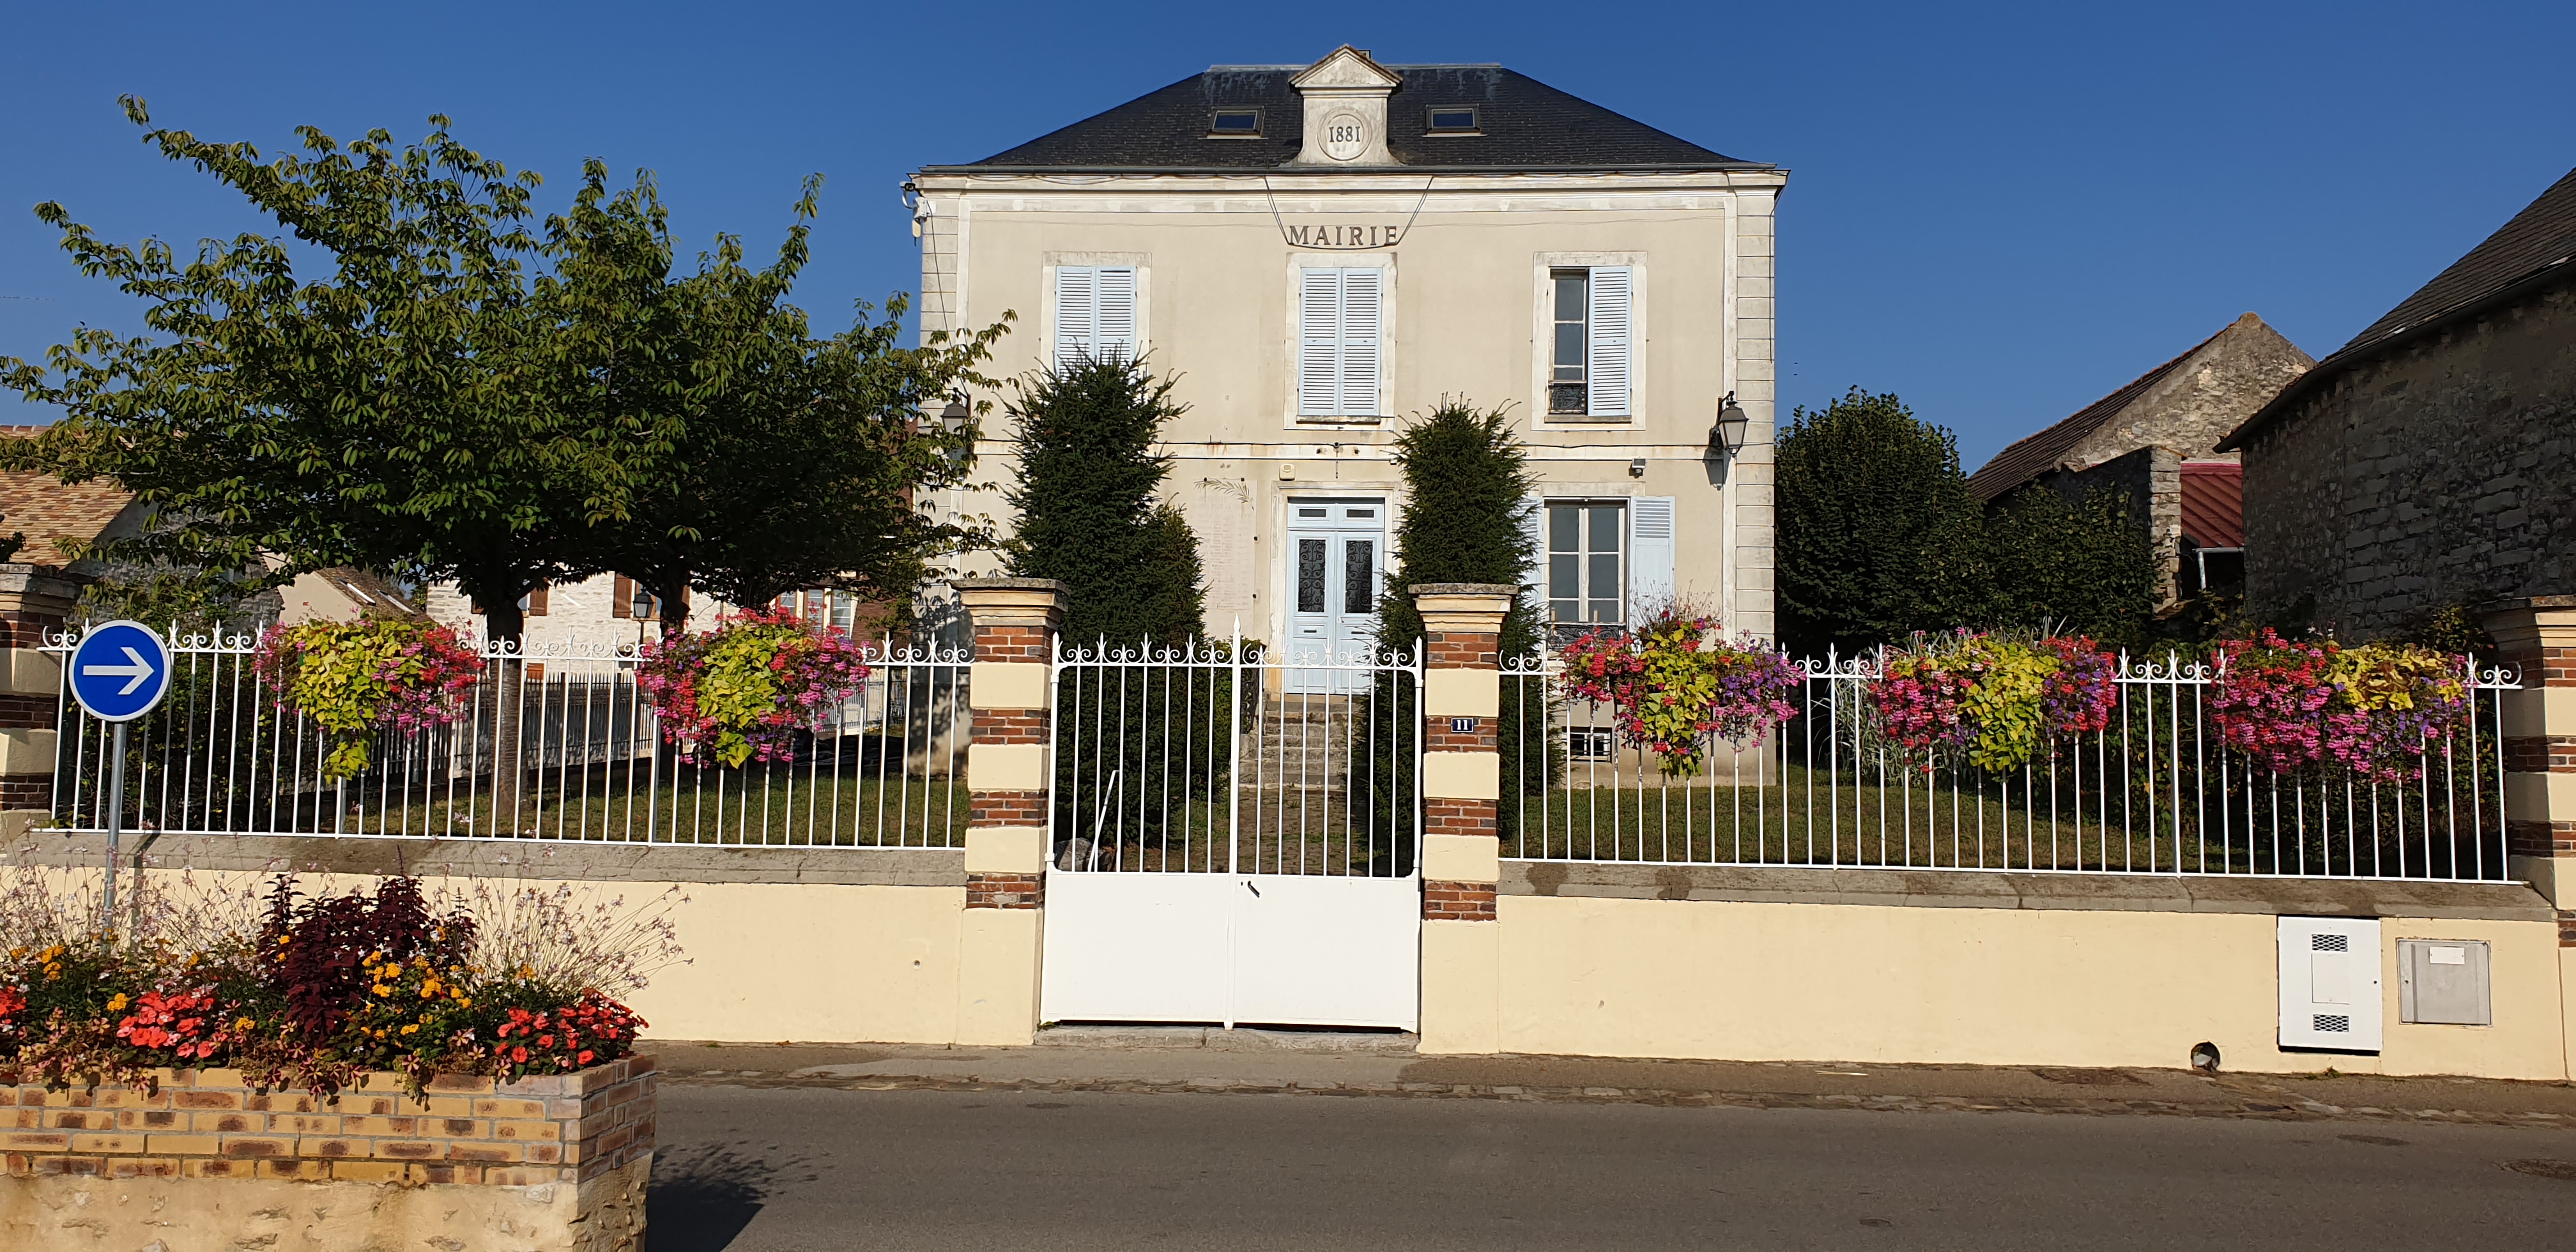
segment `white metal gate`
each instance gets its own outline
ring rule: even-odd
[[[1415,1028],[1419,1025],[1421,656],[1379,656],[1364,648],[1267,650],[1239,639],[1167,647],[1059,649],[1054,662],[1056,767],[1051,789],[1052,859],[1048,876],[1041,1015],[1047,1021],[1131,1021]],[[1322,675],[1317,691],[1293,690],[1290,672]]]

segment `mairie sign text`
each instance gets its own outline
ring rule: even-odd
[[[1310,224],[1282,223],[1289,246],[1325,250],[1359,250],[1392,246],[1398,243],[1404,227],[1397,223],[1375,224],[1352,222],[1348,223]]]

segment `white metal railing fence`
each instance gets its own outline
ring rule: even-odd
[[[252,636],[173,635],[173,687],[159,708],[131,725],[123,825],[131,833],[534,839],[626,843],[942,848],[962,846],[968,810],[963,766],[971,719],[965,694],[971,658],[962,650],[870,643],[866,687],[799,735],[792,758],[727,767],[682,761],[636,683],[636,646],[485,647],[485,674],[457,703],[458,719],[444,728],[376,734],[369,769],[338,781],[323,777],[328,738],[302,714],[283,707],[254,667]],[[60,697],[52,830],[104,830],[109,730],[64,693]],[[67,655],[77,635],[48,640],[45,651]]]
[[[2501,880],[2506,874],[2500,695],[2519,686],[2512,674],[2491,668],[2474,675],[2470,715],[2447,737],[2427,743],[2410,783],[2369,782],[2346,774],[2276,776],[2221,742],[2207,703],[2215,672],[2171,657],[2162,663],[2120,662],[2118,703],[2105,730],[2050,741],[2022,768],[1997,773],[1907,752],[1883,738],[1865,706],[1875,658],[1808,661],[1797,715],[1757,747],[1710,740],[1697,775],[1666,777],[1653,755],[1624,742],[1608,706],[1568,698],[1555,659],[1541,653],[1505,664],[1503,855],[1519,859],[1698,864],[2465,880]]]
[[[1053,863],[1058,871],[1280,874],[1396,878],[1415,874],[1420,846],[1421,654],[1381,654],[1362,648],[1274,649],[1237,638],[1165,645],[1066,647],[1059,640],[1053,661],[1055,766],[1049,805]]]

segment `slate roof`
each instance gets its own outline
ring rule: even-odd
[[[2539,287],[2576,281],[2576,169],[2571,170],[2490,236],[2289,386],[2217,445],[2221,451],[2239,448],[2251,435],[2351,367],[2378,354]]]
[[[356,592],[355,601],[363,612],[371,616],[394,616],[417,619],[427,617],[425,605],[418,603],[378,575],[356,567],[332,566],[313,571],[315,575],[336,584],[343,593]]]
[[[2234,462],[2186,461],[2180,465],[2180,509],[2183,537],[2201,548],[2243,548],[2242,464]]]
[[[2065,455],[2088,437],[2109,423],[2125,408],[2228,330],[2224,329],[2064,419],[2006,447],[1968,478],[1968,487],[1982,500],[1991,500],[2049,470],[2058,469]]]
[[[1389,150],[1403,166],[1428,170],[1770,169],[1774,166],[1727,157],[1497,65],[1385,65],[1404,80],[1389,98]],[[924,167],[924,172],[1209,172],[1275,170],[1297,157],[1302,148],[1303,102],[1290,80],[1308,66],[1218,66],[975,163]],[[1213,111],[1220,107],[1260,107],[1263,133],[1257,138],[1208,138]],[[1476,105],[1480,134],[1427,136],[1427,108]]]

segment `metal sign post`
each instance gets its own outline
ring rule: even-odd
[[[106,796],[107,871],[103,903],[103,924],[109,932],[115,929],[115,905],[129,724],[154,709],[167,693],[172,673],[171,653],[160,633],[132,620],[116,620],[89,628],[66,662],[71,693],[90,716],[114,724],[109,786]]]

